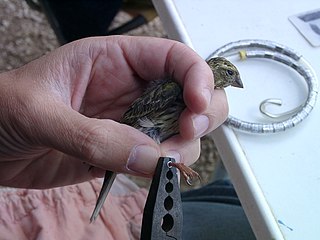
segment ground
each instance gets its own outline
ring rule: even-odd
[[[0,72],[2,72],[19,67],[32,60],[48,52],[53,50],[59,46],[55,35],[47,21],[45,15],[32,9],[22,0],[0,0],[0,32],[1,36],[0,41]],[[213,141],[209,136],[202,139],[201,155],[198,161],[191,167],[201,175],[202,182],[197,183],[192,187],[197,187],[210,181],[214,171],[216,162],[220,159]],[[139,35],[161,37],[167,37],[160,20],[157,16],[154,20],[143,26],[128,33],[130,35]],[[123,11],[119,13],[114,21],[113,26],[117,26],[131,18],[128,14]],[[133,178],[140,185],[146,186],[149,181],[139,178]],[[181,188],[186,189],[190,188],[183,184]]]

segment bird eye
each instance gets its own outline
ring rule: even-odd
[[[229,70],[226,70],[227,75],[231,76],[235,73],[233,71],[228,69]]]

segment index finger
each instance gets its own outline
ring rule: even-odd
[[[153,80],[165,77],[171,77],[182,85],[184,90],[184,99],[187,106],[193,113],[201,113],[206,110],[210,102],[214,86],[213,76],[212,72],[204,60],[195,52],[187,46],[181,43],[167,39],[139,37],[134,37],[130,38],[118,38],[119,42],[128,63],[140,78],[147,80]]]

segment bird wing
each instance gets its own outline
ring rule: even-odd
[[[174,102],[178,100],[178,98],[182,98],[182,90],[180,86],[176,82],[169,80],[161,81],[155,81],[151,83],[150,87],[146,89],[142,96],[137,99],[131,104],[129,108],[124,114],[121,122],[129,125],[134,126],[136,125],[139,119],[146,117],[151,114],[164,108]]]

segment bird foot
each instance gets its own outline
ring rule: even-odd
[[[172,162],[168,164],[170,165],[168,166],[172,167],[176,167],[180,172],[183,176],[186,182],[189,186],[192,186],[194,178],[198,178],[200,182],[201,180],[200,175],[195,171],[189,167],[187,166],[183,163],[174,163]]]

